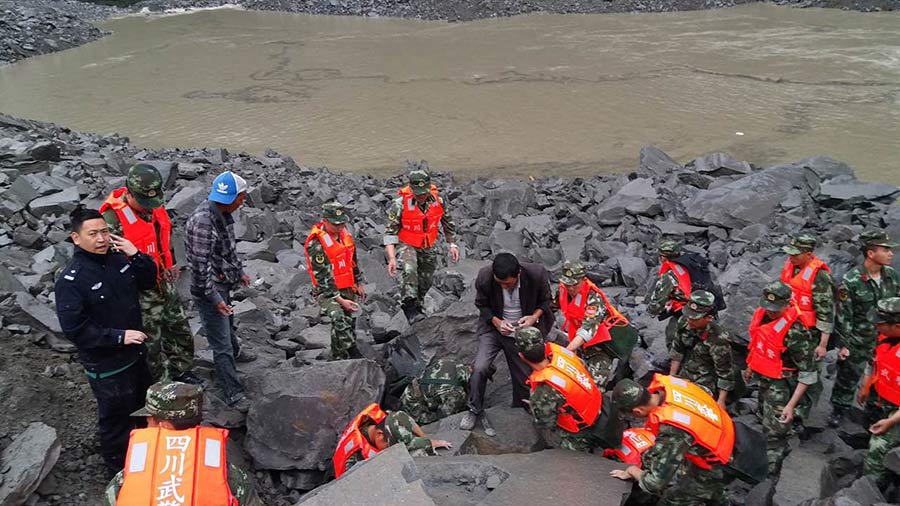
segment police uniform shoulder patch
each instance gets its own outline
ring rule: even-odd
[[[75,280],[80,270],[81,266],[77,264],[73,264],[67,267],[67,269],[62,272],[62,278],[70,282]]]

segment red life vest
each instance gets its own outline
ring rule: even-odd
[[[900,343],[892,345],[882,341],[886,338],[882,334],[878,339],[879,344],[876,348],[875,357],[873,364],[873,380],[876,391],[880,397],[896,406],[900,406]]]
[[[128,189],[123,187],[112,191],[98,210],[101,214],[111,209],[115,212],[122,228],[122,235],[134,244],[138,250],[152,256],[157,266],[158,278],[167,270],[171,269],[174,264],[171,252],[171,233],[172,225],[164,206],[151,210],[151,221],[147,222],[138,216],[134,211],[122,198]],[[159,226],[159,244],[157,240],[156,226]]]
[[[697,385],[677,377],[655,374],[648,389],[652,394],[661,390],[665,392],[664,402],[649,413],[645,427],[652,432],[654,436],[658,435],[660,424],[667,424],[682,429],[693,436],[695,443],[710,451],[709,455],[702,457],[688,453],[684,457],[702,469],[711,469],[713,464],[728,464],[732,454],[735,440],[734,426],[730,417],[707,392]]]
[[[356,288],[354,269],[355,265],[354,258],[355,247],[352,237],[346,228],[341,231],[339,241],[335,241],[329,233],[325,231],[324,222],[320,222],[313,227],[304,244],[304,249],[307,261],[308,271],[314,287],[318,286],[314,273],[308,247],[310,242],[314,239],[318,239],[322,246],[326,255],[330,262],[332,267],[334,282],[337,289]]]
[[[591,426],[599,415],[602,405],[602,394],[595,384],[581,360],[572,352],[554,343],[546,343],[545,352],[550,360],[550,365],[542,370],[533,372],[527,381],[533,393],[539,383],[545,383],[561,393],[566,398],[566,403],[561,407],[557,420],[558,426],[569,432],[576,433],[582,429]]]
[[[630,428],[623,431],[622,445],[616,449],[606,449],[603,453],[604,457],[616,459],[626,464],[641,467],[642,463],[642,455],[655,444],[656,437],[650,430],[643,428]]]
[[[441,221],[444,211],[435,185],[431,185],[430,191],[433,198],[424,214],[419,207],[411,188],[407,185],[397,193],[402,197],[401,228],[398,238],[404,243],[416,248],[427,248],[433,246],[437,239]]]
[[[788,260],[786,261],[781,274],[781,281],[791,286],[795,300],[800,311],[800,321],[808,328],[816,326],[816,314],[812,299],[812,291],[814,282],[819,270],[824,269],[830,273],[830,268],[819,258],[814,256],[810,262],[794,276],[794,265]]]
[[[159,428],[136,429],[131,432],[124,471],[124,479],[116,501],[116,506],[155,506],[180,505],[203,506],[238,506],[238,501],[232,494],[227,479],[226,445],[228,430],[217,428],[199,426],[184,430],[170,430]]]
[[[609,329],[614,326],[624,326],[629,324],[628,320],[612,306],[604,292],[585,277],[581,291],[575,295],[571,302],[566,288],[561,282],[559,289],[559,300],[560,308],[565,317],[562,329],[568,334],[569,343],[574,339],[584,320],[587,310],[587,302],[588,296],[591,291],[599,294],[605,305],[607,317],[598,327],[593,337],[582,345],[585,349],[611,340]],[[596,307],[592,310],[596,312]]]
[[[748,367],[755,372],[768,378],[777,379],[783,378],[783,370],[795,370],[790,368],[783,368],[782,353],[787,349],[784,345],[784,338],[790,328],[800,315],[800,310],[792,303],[780,317],[766,324],[761,323],[766,311],[758,307],[753,316],[749,327],[750,341],[747,362]]]
[[[677,282],[677,288],[684,294],[685,298],[689,298],[691,294],[692,290],[690,275],[687,269],[683,266],[673,261],[668,260],[663,262],[659,270],[658,276],[660,277],[667,272],[671,271],[675,275]],[[686,302],[671,300],[666,305],[671,311],[676,312],[682,309]]]
[[[360,430],[360,425],[369,418],[376,423],[380,423],[388,415],[374,402],[361,411],[351,422],[344,431],[339,439],[333,458],[335,477],[339,478],[347,469],[347,460],[355,453],[360,452],[366,461],[380,451],[370,443]]]

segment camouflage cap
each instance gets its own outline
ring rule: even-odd
[[[523,353],[533,348],[544,344],[543,337],[539,329],[532,326],[523,326],[515,330],[514,335],[515,344],[518,351]]]
[[[163,180],[161,175],[155,167],[149,164],[139,163],[130,168],[126,178],[126,187],[131,195],[135,198],[142,207],[148,210],[157,209],[165,204],[162,187],[163,185]]]
[[[146,403],[144,407],[134,412],[131,416],[139,416],[143,417],[150,416],[160,420],[188,420],[197,418],[201,415],[202,405],[202,389],[196,385],[178,382],[158,382],[149,387],[146,394]]]
[[[566,261],[563,266],[561,275],[559,281],[564,285],[574,285],[580,282],[586,275],[586,269],[582,262],[578,261]]]
[[[658,254],[665,256],[677,256],[681,254],[682,250],[682,246],[681,242],[673,239],[668,239],[660,242],[658,246]]]
[[[780,311],[788,305],[792,298],[792,290],[790,286],[779,280],[770,283],[764,287],[762,296],[759,301],[759,306],[765,310],[770,311]]]
[[[612,400],[616,408],[621,412],[629,412],[634,408],[643,405],[647,399],[646,389],[634,381],[626,378],[619,381],[615,386],[612,393]]]
[[[859,239],[864,247],[876,246],[880,246],[888,248],[894,248],[898,246],[898,243],[891,241],[891,240],[887,232],[883,230],[868,230],[861,233]]]
[[[683,314],[689,319],[693,320],[702,318],[712,313],[715,309],[715,296],[710,292],[702,290],[697,290],[692,293],[687,304],[683,307]]]
[[[805,252],[813,251],[816,248],[817,240],[814,235],[806,233],[795,235],[789,242],[789,243],[782,248],[785,253],[789,255],[798,255]]]
[[[900,323],[900,297],[890,297],[878,301],[875,314],[874,323],[884,323],[893,324]]]
[[[339,225],[349,223],[350,219],[343,204],[335,201],[327,202],[322,205],[322,215],[324,219],[335,225]]]
[[[431,179],[429,174],[423,170],[413,170],[408,174],[409,183],[414,195],[423,195],[429,193],[431,188]]]

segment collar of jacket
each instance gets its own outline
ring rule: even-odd
[[[110,254],[109,252],[105,254],[99,254],[88,252],[80,247],[79,246],[75,246],[74,256],[78,257],[82,259],[94,262],[94,263],[105,264]]]

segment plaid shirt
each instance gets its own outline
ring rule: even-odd
[[[192,276],[190,291],[193,296],[210,301],[215,305],[224,300],[214,288],[213,282],[229,285],[233,285],[239,282],[243,272],[242,261],[237,257],[234,230],[234,218],[229,214],[223,214],[213,202],[205,201],[198,206],[187,221],[185,240],[187,261],[191,268]]]

